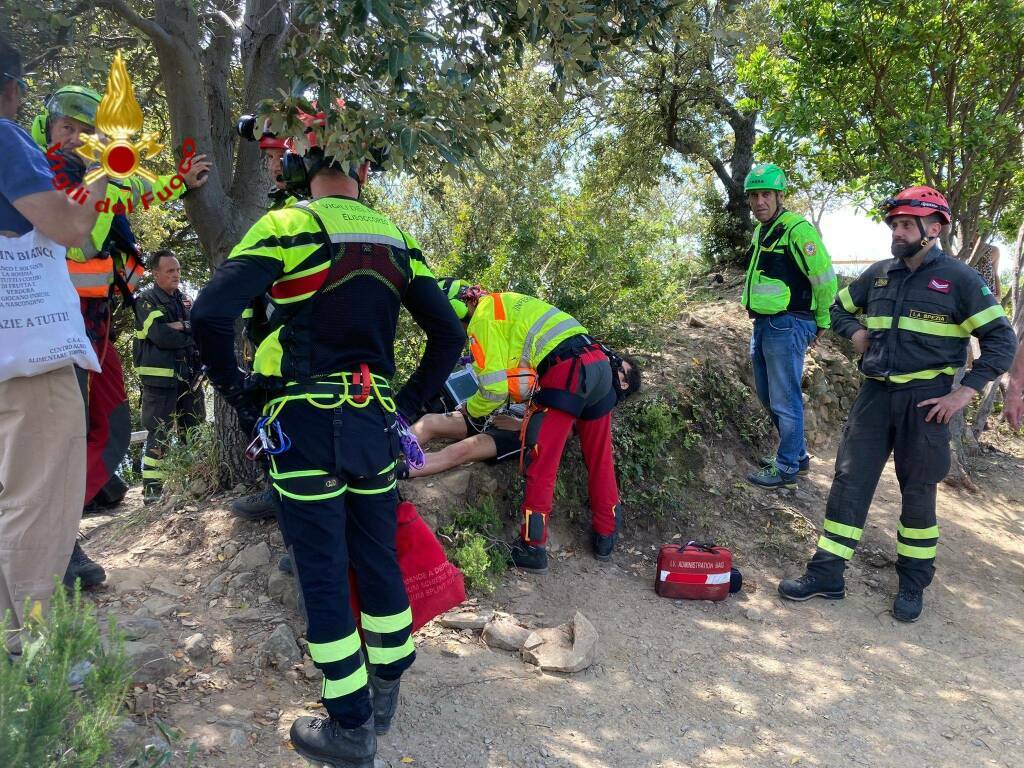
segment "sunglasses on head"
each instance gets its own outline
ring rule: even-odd
[[[25,80],[18,76],[14,75],[4,72],[3,75],[6,78],[15,81],[20,91],[23,96],[27,93],[28,89],[28,85]]]

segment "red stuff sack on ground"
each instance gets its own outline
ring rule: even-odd
[[[667,544],[661,546],[656,567],[655,590],[658,595],[672,599],[685,599],[719,601],[724,599],[729,595],[732,565],[732,555],[728,549],[710,544],[701,544],[691,541],[685,545]]]
[[[403,501],[398,504],[396,542],[397,556],[412,611],[412,632],[416,631],[432,619],[465,602],[464,576],[447,558],[442,546],[411,502]],[[349,568],[351,604],[353,614],[359,624],[360,610],[356,580],[354,569]]]

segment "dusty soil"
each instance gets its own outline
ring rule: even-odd
[[[672,602],[653,595],[651,544],[627,539],[611,565],[597,564],[568,527],[549,576],[508,576],[497,593],[477,605],[502,609],[535,626],[559,624],[581,609],[601,634],[596,665],[578,675],[542,675],[510,653],[490,650],[474,634],[428,625],[418,637],[418,660],[403,685],[402,709],[393,732],[381,741],[380,758],[388,765],[530,767],[863,765],[1024,766],[1024,631],[1024,444],[1003,438],[980,457],[975,475],[986,485],[980,495],[941,489],[938,510],[942,528],[937,580],[928,591],[925,616],[915,625],[898,624],[888,614],[897,578],[891,565],[899,495],[890,466],[879,489],[861,551],[850,572],[848,598],[836,603],[783,604],[774,593],[777,579],[800,568],[757,549],[753,561],[739,563],[747,577],[744,592],[721,604]],[[143,640],[164,648],[176,667],[168,676],[135,690],[137,737],[155,715],[178,730],[179,765],[190,742],[197,743],[196,765],[228,768],[305,765],[286,745],[291,719],[316,708],[317,684],[299,665],[261,667],[255,659],[269,631],[280,622],[299,629],[298,615],[266,597],[265,579],[274,563],[254,568],[255,578],[232,595],[210,598],[203,592],[231,561],[226,554],[251,542],[270,541],[276,557],[281,545],[272,524],[234,522],[220,506],[161,512],[135,510],[134,490],[128,509],[111,518],[90,518],[89,550],[109,569],[109,586],[92,594],[102,613],[149,615],[164,597],[177,608],[157,618],[162,628]],[[832,467],[828,454],[818,456],[802,491],[813,522],[819,522]],[[181,652],[183,639],[199,631],[213,647],[210,661],[196,664]],[[753,493],[767,505],[779,504],[779,497]]]

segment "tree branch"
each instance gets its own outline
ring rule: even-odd
[[[110,10],[119,16],[132,26],[139,30],[157,42],[167,42],[167,33],[157,22],[142,16],[124,0],[97,0],[96,5]]]

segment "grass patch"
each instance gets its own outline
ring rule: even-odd
[[[188,429],[184,440],[172,443],[168,446],[163,458],[162,467],[165,474],[164,485],[164,493],[173,496],[188,498],[204,498],[216,491],[225,472],[226,468],[219,459],[215,428],[213,423],[206,422]]]
[[[502,537],[502,522],[497,512],[493,498],[485,497],[478,505],[469,507],[464,511],[455,514],[451,523],[439,529],[438,533],[448,544],[449,556],[464,574],[467,588],[488,594],[495,590],[502,575],[508,568],[508,548]]]

